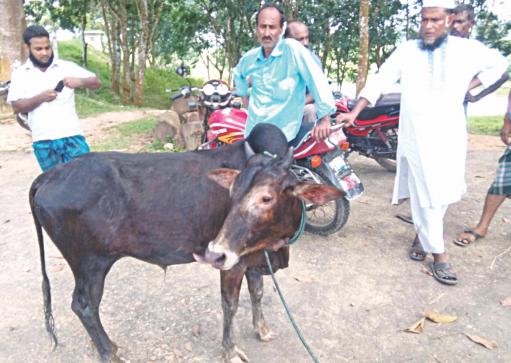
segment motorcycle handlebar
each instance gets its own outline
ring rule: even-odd
[[[331,126],[331,130],[333,131],[338,129],[344,127],[345,123],[344,122],[340,122],[342,123],[335,124]]]
[[[181,87],[180,91],[181,92],[170,96],[170,99],[174,101],[182,97],[188,97],[192,92],[197,91],[200,89],[196,87],[192,87],[186,86],[185,87]],[[168,90],[167,90],[165,91],[170,91]]]

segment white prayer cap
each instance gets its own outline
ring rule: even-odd
[[[423,8],[430,7],[438,7],[448,9],[453,9],[457,6],[455,1],[453,0],[423,0]]]

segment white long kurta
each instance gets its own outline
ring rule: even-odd
[[[507,61],[501,54],[488,48],[478,41],[449,36],[442,46],[432,51],[420,50],[417,41],[409,41],[398,47],[381,67],[377,75],[369,81],[360,96],[374,104],[384,89],[399,81],[401,85],[401,108],[397,157],[397,169],[392,203],[410,197],[408,174],[412,173],[421,207],[440,207],[458,201],[466,190],[464,177],[467,145],[467,129],[463,101],[470,82],[476,74],[483,86],[487,87],[496,82],[507,69]]]

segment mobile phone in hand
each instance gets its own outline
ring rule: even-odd
[[[60,81],[59,81],[54,89],[57,92],[61,92],[64,87],[64,84],[62,80]]]

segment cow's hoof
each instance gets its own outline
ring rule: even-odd
[[[226,363],[236,363],[249,362],[249,360],[246,354],[240,349],[235,345],[233,348],[228,351],[225,352],[225,356],[224,359]]]
[[[258,337],[261,341],[266,342],[270,341],[273,339],[274,335],[270,328],[264,323],[262,324],[259,324],[255,327],[256,333]]]

